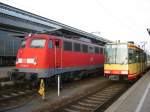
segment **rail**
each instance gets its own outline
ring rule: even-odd
[[[114,83],[114,84],[109,85],[106,87],[97,91],[96,92],[82,98],[77,101],[76,101],[61,108],[54,111],[55,112],[80,112],[78,111],[83,112],[97,112],[95,111],[101,112],[105,110],[113,99],[114,100],[122,93],[130,87],[129,84],[118,83]]]

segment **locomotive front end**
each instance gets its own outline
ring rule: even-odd
[[[23,74],[24,75],[26,79],[40,78],[47,77],[48,73],[48,71],[47,69],[49,65],[49,63],[47,59],[48,53],[47,55],[47,50],[46,46],[47,44],[47,40],[46,35],[42,35],[42,34],[40,35],[35,35],[27,37],[26,39],[22,41],[20,48],[18,51],[16,63],[16,69],[19,74]]]

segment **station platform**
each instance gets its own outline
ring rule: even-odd
[[[0,79],[3,78],[5,78],[9,77],[8,74],[8,72],[13,71],[11,70],[15,68],[15,66],[10,66],[8,67],[0,67]]]
[[[6,67],[0,67],[0,88],[1,86],[10,85],[14,85],[14,82],[10,80],[11,78],[10,77],[10,73],[14,68],[15,70],[15,66],[10,66]]]
[[[140,79],[127,91],[115,102],[104,112],[150,112],[150,70]]]

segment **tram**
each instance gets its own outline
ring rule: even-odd
[[[105,45],[105,56],[104,73],[105,77],[110,79],[111,80],[135,80],[145,72],[148,66],[147,65],[147,56],[144,50],[140,48],[140,47],[136,45],[132,42],[130,42],[125,43],[109,43]]]

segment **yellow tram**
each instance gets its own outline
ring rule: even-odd
[[[141,48],[137,46],[132,42],[133,43],[109,43],[105,45],[105,58],[104,73],[105,77],[106,77],[112,80],[134,80],[140,76],[147,68],[147,57],[145,52]]]

